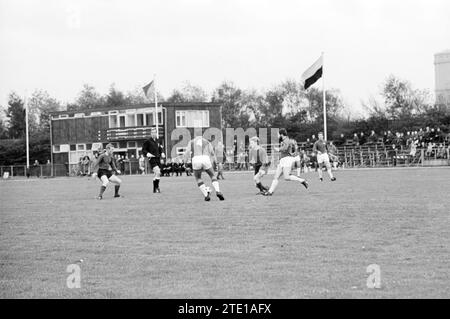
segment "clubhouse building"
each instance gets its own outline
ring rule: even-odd
[[[178,155],[184,154],[185,149],[180,142],[183,138],[171,135],[176,128],[184,128],[189,130],[191,135],[194,136],[194,130],[205,130],[212,127],[222,130],[221,105],[216,103],[170,103],[160,102],[158,106],[158,113],[156,117],[154,104],[147,104],[109,108],[103,108],[69,111],[55,112],[51,114],[51,135],[52,163],[57,164],[67,164],[71,166],[79,163],[80,158],[87,154],[91,159],[93,150],[100,145],[114,144],[116,154],[125,155],[129,158],[138,158],[144,141],[150,137],[151,128],[158,126],[159,134],[159,141],[169,158],[174,145]]]

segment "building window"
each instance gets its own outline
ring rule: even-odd
[[[136,126],[135,119],[135,115],[133,114],[128,114],[127,117],[127,127],[131,127]]]
[[[179,155],[177,156],[184,155],[186,151],[186,147],[177,147],[176,150],[176,154]]]
[[[101,148],[106,149],[106,146],[109,144],[111,144],[113,148],[118,148],[118,143],[116,142],[111,142],[107,143],[103,143],[103,147]]]
[[[163,124],[162,117],[162,112],[159,111],[158,114],[158,125],[162,125]]]
[[[136,142],[132,141],[134,142],[127,142],[127,148],[136,148]]]
[[[53,151],[54,153],[62,151],[60,149],[60,145],[54,145],[53,147]]]
[[[127,142],[125,141],[120,141],[119,143],[118,141],[119,147],[117,147],[122,149],[123,148],[127,148]]]
[[[124,128],[126,126],[125,121],[125,116],[119,116],[119,126],[120,128]]]
[[[184,111],[176,111],[176,127],[186,127],[186,112]]]
[[[155,124],[154,123],[153,118],[154,118],[153,113],[147,113],[145,114],[146,120],[146,124],[147,126],[151,126]]]
[[[145,114],[146,118],[146,126],[155,126],[156,124],[154,111]],[[162,112],[160,111],[158,111],[158,124],[161,125],[163,124],[162,119]]]
[[[77,151],[84,151],[86,146],[85,144],[77,144]]]
[[[69,144],[62,144],[58,146],[59,150],[58,152],[69,152],[70,148]]]
[[[63,115],[59,115],[60,120],[61,119],[64,118],[68,118],[69,117],[68,114],[61,114]]]
[[[144,126],[144,114],[137,114],[137,118],[136,116],[137,121],[136,126]]]
[[[116,128],[117,126],[117,116],[115,115],[111,115],[109,118],[110,122],[109,120],[109,127],[112,128]]]
[[[86,115],[83,113],[75,113],[74,116],[76,118],[84,117]]]
[[[176,111],[176,127],[209,127],[209,111],[207,110],[190,110],[186,111]]]
[[[77,145],[74,144],[70,145],[70,151],[76,151],[76,146]]]

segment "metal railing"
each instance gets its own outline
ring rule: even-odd
[[[5,173],[7,173],[8,177],[21,177],[34,178],[32,177],[45,178],[59,176],[68,176],[68,165],[60,164],[56,164],[52,166],[51,164],[46,164],[42,165],[35,165],[31,166],[27,169],[26,165],[16,165],[0,166],[0,171],[1,177],[5,177]]]
[[[390,149],[387,147],[370,148],[372,147],[341,147],[337,148],[337,154],[335,154],[339,164],[342,168],[377,167],[426,166],[450,166],[450,149],[437,147],[430,149],[424,148],[416,149],[415,153],[408,149]],[[87,176],[92,174],[92,165],[74,164],[45,164],[30,166],[28,170],[26,165],[14,165],[0,166],[0,173],[3,178],[7,172],[8,177],[44,178],[66,176]],[[248,156],[242,156],[242,154],[230,154],[222,158],[224,169],[229,171],[240,170],[252,170],[252,165],[248,160]],[[149,174],[152,172],[147,159],[142,169],[138,160],[127,160],[117,165],[123,175],[128,175]],[[279,153],[274,151],[268,155],[271,163],[270,168],[274,169],[279,162]],[[315,167],[314,155],[309,150],[305,152],[309,159],[304,165]]]

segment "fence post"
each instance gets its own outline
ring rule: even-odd
[[[13,167],[11,164],[11,177],[14,177]]]
[[[346,148],[344,145],[344,157],[345,167],[349,166],[348,165],[347,160],[347,155]]]
[[[354,148],[352,151],[352,165],[354,169],[357,165],[356,158],[356,151]]]
[[[363,167],[364,160],[363,155],[363,151],[360,147],[360,166]]]
[[[40,165],[40,177],[44,176],[43,175],[43,165]]]
[[[424,150],[422,147],[421,152],[421,166],[424,166]]]

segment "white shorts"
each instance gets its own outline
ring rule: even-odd
[[[281,158],[279,163],[282,168],[291,168],[293,164],[295,161],[295,157],[289,156]]]
[[[330,161],[329,157],[327,153],[321,153],[323,154],[318,154],[317,157],[317,161],[319,164],[324,163],[328,163],[329,165]]]
[[[207,170],[213,167],[212,166],[212,165],[210,157],[206,155],[200,155],[198,156],[194,156],[192,159],[192,166],[193,170]]]

